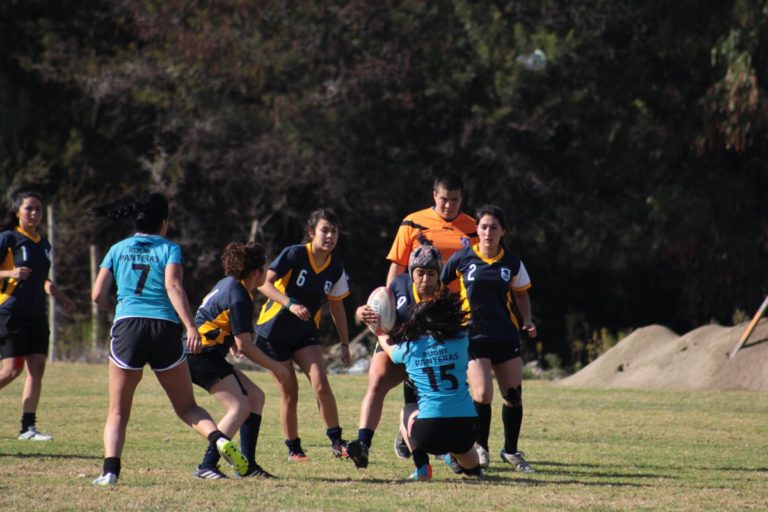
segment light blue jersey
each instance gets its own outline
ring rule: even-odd
[[[442,344],[431,337],[425,337],[412,341],[400,343],[394,347],[391,358],[394,363],[405,364],[408,375],[413,382],[418,392],[418,418],[476,417],[476,410],[468,390],[467,380],[468,354],[468,339],[466,335],[459,338],[445,340]]]
[[[137,317],[159,319],[180,323],[177,315],[168,297],[165,285],[165,268],[169,263],[182,264],[182,256],[180,246],[158,235],[137,234],[119,242],[112,246],[100,266],[111,271],[117,285],[117,303],[114,321],[128,317]]]

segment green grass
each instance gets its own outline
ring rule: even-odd
[[[433,460],[434,480],[426,483],[407,482],[404,477],[412,470],[410,462],[396,459],[391,447],[401,395],[400,389],[389,395],[368,470],[356,470],[350,462],[333,460],[308,384],[303,380],[299,414],[300,434],[311,459],[308,463],[288,464],[277,417],[278,393],[271,379],[263,373],[249,374],[268,394],[257,460],[280,479],[272,481],[242,480],[200,481],[190,477],[207,444],[176,418],[151,372],[147,371],[137,393],[125,448],[120,485],[110,489],[96,488],[89,483],[100,473],[102,450],[101,437],[107,402],[106,365],[54,363],[48,367],[38,419],[40,429],[55,435],[53,443],[17,442],[22,377],[0,392],[0,510],[407,510],[708,510],[765,509],[768,502],[768,392],[678,392],[562,388],[550,382],[525,381],[526,413],[521,443],[537,473],[527,476],[515,473],[497,459],[502,440],[499,408],[495,408],[491,441],[492,465],[484,481],[470,481],[454,476],[442,463]],[[355,438],[359,405],[366,386],[365,376],[331,376],[347,438]],[[223,409],[203,392],[196,393],[200,402],[218,418]]]

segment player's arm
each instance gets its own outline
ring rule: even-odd
[[[329,312],[332,318],[339,336],[342,347],[342,362],[346,367],[350,364],[349,341],[347,319],[345,310],[343,300],[329,300],[328,302]]]
[[[52,282],[48,280],[46,280],[44,285],[46,293],[51,296],[55,298],[62,306],[66,312],[70,313],[75,310],[75,305],[71,299],[63,292]]]
[[[386,286],[389,286],[394,280],[397,276],[405,271],[405,267],[397,263],[392,262],[389,268],[386,280]]]
[[[274,374],[278,381],[283,382],[289,377],[288,371],[284,365],[274,360],[268,356],[258,347],[253,343],[251,333],[247,332],[244,332],[234,335],[235,345],[238,351],[252,361],[270,371]]]
[[[187,331],[187,347],[190,353],[198,353],[202,349],[200,335],[194,323],[194,319],[189,304],[187,295],[183,287],[183,266],[178,263],[168,263],[165,268],[164,282],[167,294],[170,301]]]
[[[522,316],[523,322],[522,330],[526,332],[532,338],[536,337],[537,333],[536,327],[532,320],[531,305],[529,296],[527,290],[513,290],[513,294],[519,310]]]
[[[310,320],[310,314],[308,309],[304,306],[295,302],[285,294],[276,288],[274,284],[279,277],[273,269],[268,269],[266,278],[264,284],[258,288],[259,292],[269,299],[282,305],[287,308],[293,314],[302,320],[306,321]]]
[[[103,309],[111,313],[115,313],[115,301],[108,295],[114,281],[112,272],[108,268],[101,267],[93,286],[91,297],[93,302]]]

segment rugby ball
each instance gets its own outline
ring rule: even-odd
[[[369,296],[366,304],[375,312],[379,315],[379,319],[375,326],[369,325],[367,326],[375,335],[379,336],[389,332],[394,328],[396,320],[396,307],[394,295],[388,287],[381,286],[373,290]]]

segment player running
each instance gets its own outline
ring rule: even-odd
[[[395,364],[377,342],[368,372],[368,386],[361,407],[359,425],[358,438],[348,444],[348,454],[358,468],[368,467],[369,453],[375,431],[380,421],[385,397],[389,391],[405,380],[407,374],[403,365]],[[409,254],[408,273],[398,274],[389,286],[394,296],[396,309],[396,327],[410,319],[412,307],[426,300],[431,300],[440,286],[441,255],[427,240],[423,240],[421,245]],[[375,325],[379,316],[366,304],[357,309],[355,318],[370,325]]]
[[[327,427],[326,434],[331,442],[332,452],[335,457],[347,457],[346,442],[342,438],[342,430],[339,424],[337,405],[325,370],[318,332],[322,304],[327,300],[330,313],[341,342],[343,365],[348,365],[350,360],[347,321],[342,299],[349,295],[348,278],[343,266],[332,254],[338,242],[340,222],[333,210],[325,208],[314,211],[308,219],[305,243],[286,247],[269,266],[265,283],[259,289],[269,300],[264,304],[257,322],[257,346],[289,371],[288,380],[278,382],[281,393],[280,417],[290,461],[302,461],[308,459],[298,435],[297,405],[298,401],[298,384],[293,367],[294,361],[309,379],[317,398],[320,414]]]
[[[258,244],[245,244],[233,242],[226,246],[221,258],[225,275],[204,298],[195,316],[195,323],[201,336],[202,350],[196,354],[189,354],[188,359],[192,382],[205,389],[227,408],[227,414],[217,423],[220,431],[232,438],[239,427],[241,452],[248,460],[248,470],[241,476],[250,477],[274,478],[256,462],[255,456],[265,400],[264,392],[241,371],[225,360],[226,355],[231,350],[238,355],[242,355],[272,372],[280,382],[288,379],[288,371],[284,366],[265,355],[253,342],[253,292],[264,283],[266,275],[264,249]],[[220,455],[213,445],[209,447],[193,476],[204,479],[222,479],[227,477],[218,469]]]
[[[135,391],[142,377],[144,365],[149,364],[172,404],[179,418],[201,435],[242,475],[248,470],[248,462],[225,434],[220,431],[208,413],[195,402],[182,336],[180,321],[186,327],[188,352],[197,353],[201,347],[200,340],[182,283],[183,273],[181,247],[165,238],[168,228],[168,203],[163,195],[155,193],[141,200],[123,207],[94,209],[93,213],[114,219],[133,218],[137,233],[112,246],[103,261],[92,291],[92,300],[102,308],[114,314],[114,321],[111,331],[109,366],[109,409],[104,431],[105,454],[102,475],[93,481],[94,485],[109,486],[117,483],[121,470],[121,456]],[[113,282],[117,284],[117,305],[108,294]]]

